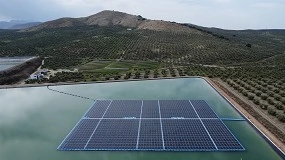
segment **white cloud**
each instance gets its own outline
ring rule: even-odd
[[[279,7],[280,5],[278,3],[274,2],[259,2],[254,4],[251,6],[257,8],[262,9],[275,9]]]
[[[266,0],[253,0],[249,1],[245,0],[188,0],[143,0],[69,0],[11,0],[7,1],[1,2],[0,9],[0,20],[11,18],[16,19],[45,21],[63,17],[77,17],[88,16],[104,10],[115,10],[137,15],[141,15],[147,18],[152,19],[164,20],[191,23],[199,25],[235,29],[255,28],[262,28],[267,25],[270,28],[285,28],[285,22],[281,20],[285,14],[284,0],[276,0],[272,1]],[[247,17],[252,20],[248,22]],[[272,19],[276,19],[276,21],[272,21]]]
[[[233,1],[231,0],[213,0],[214,2],[219,3],[228,3]]]
[[[1,15],[1,12],[0,15],[0,21],[7,21],[11,19],[11,17],[8,17],[4,15]]]

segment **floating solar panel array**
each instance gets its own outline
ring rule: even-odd
[[[244,151],[245,149],[219,117],[204,100],[97,100],[86,113],[66,137],[59,146],[57,150],[138,150],[161,151]]]

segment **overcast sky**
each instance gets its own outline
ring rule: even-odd
[[[9,20],[47,21],[63,17],[79,17],[91,15],[104,10],[114,10],[142,16],[151,19],[173,21],[194,24],[209,27],[215,27],[227,29],[266,29],[275,28],[285,29],[285,23],[284,19],[285,13],[285,0],[0,0],[0,21]]]

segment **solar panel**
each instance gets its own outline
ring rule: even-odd
[[[161,113],[161,118],[181,117],[184,118],[197,118],[197,116],[194,111],[191,105],[188,100],[159,100],[159,104]]]
[[[198,114],[200,118],[217,118],[217,116],[210,107],[204,100],[192,100],[190,101],[193,106],[197,112],[197,114]]]
[[[58,149],[61,150],[80,150],[84,149],[85,146],[93,132],[95,128],[99,121],[98,119],[82,119],[75,127],[67,136]]]
[[[136,148],[139,120],[135,119],[116,119],[118,120],[110,119],[103,119],[100,123],[100,124],[91,137],[85,149],[88,150],[108,150],[106,149],[115,150],[126,150]]]
[[[132,117],[139,118],[140,116],[141,107],[142,105],[142,101],[140,100],[127,100],[129,101],[121,100],[113,100],[110,105],[105,115],[104,114],[104,118],[117,118]]]
[[[142,114],[142,118],[159,118],[159,110],[158,101],[156,100],[145,100],[143,101]]]
[[[190,151],[199,151],[216,150],[216,149],[214,145],[203,126],[200,120],[196,119],[186,119],[188,120],[182,119],[175,120],[169,119],[164,119],[166,120],[162,120],[164,137],[165,145],[165,149],[168,150],[176,150],[181,151],[185,150]]]
[[[220,119],[208,120],[210,119],[202,119],[203,123],[207,129],[212,138],[216,145],[219,150],[231,151],[244,150],[244,149],[236,138],[230,131],[223,123]]]
[[[138,148],[138,149],[147,150],[162,150],[163,148],[163,144],[161,130],[160,120],[158,119],[143,119],[141,122],[139,139]]]
[[[97,100],[94,104],[93,106],[95,107],[91,107],[88,111],[84,116],[84,117],[93,118],[100,118],[102,117],[104,113],[107,109],[111,102],[111,100]]]
[[[245,150],[244,148],[223,122],[205,101],[201,100],[97,100],[90,108],[77,124],[66,137],[59,146],[57,150],[139,150],[162,151],[241,151]]]

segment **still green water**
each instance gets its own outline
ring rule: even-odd
[[[262,137],[245,121],[227,121],[225,123],[247,150],[244,152],[155,152],[133,151],[57,151],[56,149],[61,142],[83,115],[91,105],[93,101],[70,96],[51,91],[44,87],[5,89],[0,90],[0,160],[20,159],[39,160],[71,160],[98,159],[129,160],[139,159],[143,160],[148,159],[158,159],[165,160],[172,159],[211,160],[278,160],[282,159]],[[237,111],[230,106],[207,82],[199,78],[186,78],[184,79],[172,79],[162,80],[140,81],[76,85],[64,86],[52,86],[50,88],[96,99],[203,99],[207,101],[220,117],[242,118]]]

